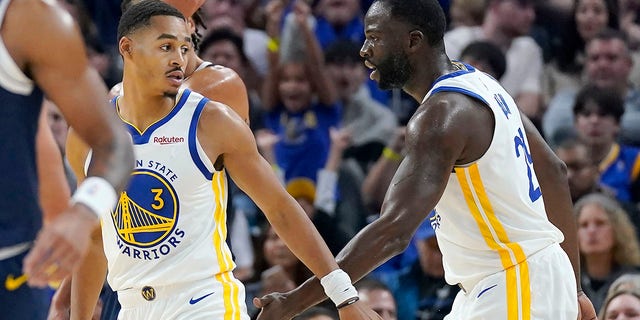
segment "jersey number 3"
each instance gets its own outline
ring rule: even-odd
[[[523,133],[522,128],[518,128],[518,134],[520,135],[514,137],[515,148],[516,156],[521,159],[521,154],[527,167],[527,172],[529,183],[529,197],[533,203],[541,197],[541,192],[539,186],[534,186],[533,181],[533,172],[532,167],[533,163],[531,155],[525,142]]]

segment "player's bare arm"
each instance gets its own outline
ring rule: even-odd
[[[420,107],[407,126],[407,154],[393,178],[385,199],[380,217],[357,234],[337,256],[340,267],[348,273],[355,282],[382,263],[406,248],[415,230],[435,206],[443,193],[454,166],[468,163],[480,158],[491,142],[493,118],[488,108],[478,106],[476,100],[457,94],[441,93],[434,96]],[[277,295],[267,296],[262,302],[267,305],[259,319],[275,319],[284,311],[274,299],[286,299],[287,310],[294,307],[296,313],[323,300],[324,296],[317,280],[311,279],[293,291],[291,295]],[[469,143],[473,137],[478,142]]]
[[[96,226],[91,233],[91,240],[86,257],[72,276],[64,281],[63,286],[68,286],[67,296],[63,296],[64,292],[56,298],[64,298],[63,300],[71,301],[71,305],[65,305],[70,309],[71,319],[87,319],[91,318],[107,273],[107,262],[103,252],[102,235],[99,226]],[[68,161],[80,184],[86,177],[85,172],[85,164],[90,150],[86,143],[84,143],[72,128],[68,133],[66,148]],[[64,306],[61,302],[58,307]]]
[[[534,168],[542,193],[548,219],[564,233],[564,241],[561,245],[571,261],[575,276],[578,292],[580,319],[595,319],[596,315],[593,305],[582,292],[580,277],[580,262],[577,235],[577,228],[567,181],[566,165],[557,157],[528,118],[521,113],[522,120],[529,144],[533,161]]]
[[[104,178],[106,182],[117,189],[124,187],[133,164],[132,149],[124,131],[118,123],[112,110],[108,110],[105,87],[97,72],[89,67],[80,34],[70,16],[61,8],[50,1],[25,0],[12,2],[9,7],[2,31],[2,36],[14,60],[25,73],[30,76],[55,104],[59,106],[66,119],[95,150],[94,159],[90,171],[91,175],[98,175]],[[85,254],[90,230],[87,226],[96,225],[98,220],[93,211],[83,204],[77,204],[57,218],[60,223],[52,223],[41,232],[32,251],[25,260],[25,271],[29,276],[31,285],[43,285],[50,280],[63,278],[77,266],[77,262]],[[86,104],[77,102],[86,100]]]
[[[221,104],[211,102],[203,112],[198,125],[198,138],[205,151],[213,162],[220,156],[224,156],[224,166],[235,183],[252,198],[265,214],[271,224],[279,235],[295,255],[319,278],[320,278],[339,268],[328,248],[306,214],[293,198],[286,192],[268,163],[259,153],[252,133],[242,120],[227,107]],[[342,316],[352,319],[379,319],[375,313],[360,302],[357,302],[340,310]]]
[[[39,189],[39,198],[43,213],[44,222],[49,223],[67,209],[70,196],[70,192],[64,172],[64,166],[62,160],[62,156],[53,136],[46,117],[46,111],[42,110],[40,116],[38,126],[38,131],[36,137],[36,157],[38,173]]]

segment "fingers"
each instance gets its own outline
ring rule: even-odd
[[[71,273],[80,257],[80,252],[62,237],[57,235],[50,229],[46,229],[38,236],[34,247],[24,260],[24,265],[23,272],[28,275],[29,279],[28,281],[31,286],[42,287],[46,286],[51,281],[57,281],[61,280],[66,276]]]

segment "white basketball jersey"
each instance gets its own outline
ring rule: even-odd
[[[494,134],[489,148],[479,160],[462,167],[455,167],[442,197],[437,205],[435,214],[430,218],[443,254],[443,260],[447,282],[451,284],[463,283],[473,283],[488,275],[501,271],[522,262],[530,255],[552,244],[564,241],[562,233],[548,221],[539,186],[533,166],[527,140],[517,106],[512,98],[493,78],[467,65],[467,69],[443,76],[437,80],[425,99],[438,92],[457,92],[479,100],[492,110],[495,120]]]
[[[134,143],[135,165],[129,185],[120,197],[119,203],[109,217],[102,217],[102,230],[104,247],[109,266],[108,281],[114,290],[145,286],[159,286],[214,277],[221,281],[229,281],[230,272],[235,266],[229,249],[225,242],[227,190],[225,171],[216,171],[201,147],[196,134],[199,117],[208,99],[186,89],[178,94],[176,105],[169,114],[140,133],[133,125],[126,123]]]

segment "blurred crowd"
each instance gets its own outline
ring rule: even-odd
[[[560,159],[566,163],[582,259],[582,287],[604,319],[612,319],[633,309],[640,318],[640,281],[632,275],[640,271],[640,181],[640,0],[439,0],[449,18],[444,47],[450,59],[465,62],[499,80],[537,127]],[[372,0],[207,0],[194,17],[197,24],[196,49],[202,59],[233,69],[246,84],[250,105],[250,125],[261,153],[281,178],[288,192],[301,204],[335,255],[349,239],[378,216],[390,180],[403,158],[405,126],[418,105],[400,90],[382,91],[370,79],[359,53],[364,38],[363,17]],[[419,229],[407,251],[384,264],[358,285],[359,292],[386,319],[444,319],[459,288],[445,283],[441,254],[430,223],[438,223],[428,219]],[[256,316],[250,299],[269,292],[291,290],[311,275],[277,236],[255,204],[237,188],[232,188],[228,210],[229,238],[237,266],[235,275],[246,284],[249,312]],[[59,0],[76,19],[84,37],[90,61],[109,87],[121,81],[122,63],[117,50],[116,28],[120,13],[120,0]],[[51,126],[63,155],[68,126],[54,104],[45,102]],[[302,314],[299,319],[337,319],[335,311],[321,306]],[[67,170],[70,186],[74,186],[71,171]]]

